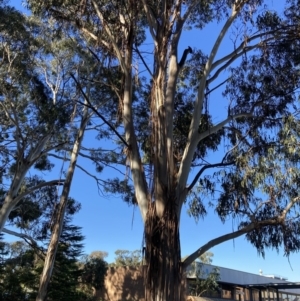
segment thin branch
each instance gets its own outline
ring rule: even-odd
[[[213,88],[211,89],[206,93],[205,92],[205,97],[206,97],[211,93],[216,90],[227,82],[230,78],[231,77],[228,78]],[[207,81],[210,82],[210,81],[211,80]]]
[[[182,18],[182,23],[184,24],[187,19],[190,15],[192,11],[193,11],[195,6],[197,5],[198,1],[199,0],[194,0],[194,2],[190,4],[189,4],[188,8]]]
[[[48,153],[47,155],[50,157],[54,157],[54,158],[66,161],[68,161],[71,159],[61,156],[57,155],[53,153]],[[70,152],[70,150],[65,148],[64,149],[60,149],[68,152]]]
[[[72,73],[70,73],[71,77],[72,77],[83,95],[86,100],[88,104],[88,107],[93,110],[95,114],[105,122],[109,127],[118,137],[128,148],[129,146],[122,136],[118,133],[114,127],[106,120],[104,116],[97,111],[91,103],[89,99],[83,90],[80,84]],[[85,105],[85,104],[79,101],[78,101],[80,104]]]
[[[61,184],[65,181],[62,179],[57,179],[59,180],[54,180],[46,182],[43,182],[37,185],[21,194],[14,198],[14,203],[16,204],[23,198],[27,195],[31,193],[40,188],[48,186],[59,185],[63,185]]]
[[[136,51],[140,59],[142,60],[143,64],[153,79],[153,75],[150,69],[144,59],[139,50],[137,46],[135,45],[136,46],[134,50]]]
[[[101,187],[101,184],[103,187],[106,182],[105,181],[98,178],[94,175],[89,172],[81,166],[80,165],[76,165],[76,167],[80,169],[89,176],[95,180],[97,185],[99,194],[100,194],[100,191],[102,195],[103,193],[100,187]]]
[[[108,163],[98,160],[91,157],[80,152],[79,155],[84,158],[91,160],[94,163],[98,163],[100,161],[100,163],[111,168],[125,176],[125,174],[121,171],[118,168],[114,167]],[[69,160],[71,159],[60,156],[57,155],[52,153],[49,153],[49,156],[57,159],[67,161],[71,161]],[[82,167],[78,164],[75,165],[79,168],[81,168]],[[124,165],[125,164],[119,163],[117,162],[116,164]],[[64,149],[67,151],[70,151],[66,149]]]
[[[65,149],[62,147],[68,143],[70,142],[67,141],[59,143],[54,146],[52,146],[48,148],[46,148],[42,151],[40,156],[41,156],[48,153],[49,152],[53,150],[61,150]],[[69,149],[68,151],[70,151]]]
[[[91,54],[95,57],[98,62],[98,63],[102,63],[101,62],[99,58],[95,52],[89,47],[87,45],[87,47]],[[88,81],[88,78],[84,78],[87,79]]]
[[[212,70],[216,68],[216,67],[224,62],[229,60],[240,52],[243,53],[247,47],[244,47],[251,42],[257,39],[267,35],[272,35],[280,30],[278,28],[277,30],[273,30],[268,32],[263,32],[258,34],[252,35],[254,36],[249,37],[242,42],[236,49],[227,55],[218,60],[212,64],[211,69]],[[263,40],[263,42],[266,42],[274,39],[274,37],[272,37],[265,40]],[[256,45],[262,44],[262,41],[259,41]]]
[[[234,164],[234,161],[224,163],[223,161],[218,163],[212,164],[208,164],[202,167],[199,171],[194,178],[192,182],[187,188],[188,192],[189,190],[190,192],[195,185],[202,174],[206,169],[212,168],[223,167],[228,166]]]

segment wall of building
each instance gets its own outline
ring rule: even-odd
[[[246,284],[265,283],[273,283],[273,279],[262,276],[224,268],[220,268],[221,278],[221,289],[219,298],[209,296],[209,298],[188,297],[187,301],[219,301],[224,300],[249,301],[276,301],[279,299],[281,301],[300,301],[295,299],[296,295],[290,295],[280,294],[278,299],[270,295],[270,293],[267,289],[268,298],[263,296],[260,300],[258,296],[258,290],[254,289],[251,289],[251,298],[250,295],[250,288]],[[105,288],[101,291],[97,291],[97,300],[108,301],[123,301],[127,300],[132,301],[144,301],[144,296],[145,292],[144,288],[143,267],[138,268],[128,267],[112,267],[108,269],[105,281]],[[184,278],[184,287],[186,291],[188,286],[187,283],[195,280],[190,270],[188,274],[188,279]],[[206,269],[208,274],[214,266],[208,265],[207,268],[205,264],[204,268]],[[262,293],[265,291],[264,287],[261,287]],[[230,292],[230,294],[226,296],[225,292]],[[257,296],[252,294],[257,291]],[[185,295],[182,299],[186,300]],[[278,279],[274,280],[279,283]]]
[[[118,267],[114,268],[112,267],[108,269],[105,280],[105,288],[97,293],[97,300],[114,301],[123,301],[127,300],[134,301],[144,301],[144,289],[143,276],[142,269],[131,267]]]
[[[248,285],[257,284],[283,283],[289,283],[286,280],[278,278],[273,278],[269,275],[263,275],[250,273],[231,269],[222,267],[218,267],[213,265],[203,264],[196,262],[196,266],[195,264],[190,265],[187,270],[187,277],[192,279],[196,277],[196,271],[201,268],[205,275],[211,273],[214,268],[218,268],[220,275],[220,282],[235,284],[244,286]],[[300,293],[300,290],[291,290],[291,292]]]

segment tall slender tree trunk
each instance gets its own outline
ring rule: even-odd
[[[74,143],[69,166],[61,197],[57,214],[55,217],[55,222],[52,233],[47,252],[45,259],[44,266],[40,279],[39,289],[37,296],[36,301],[45,301],[47,293],[49,283],[51,278],[59,242],[63,226],[63,223],[68,200],[69,194],[71,187],[73,177],[75,170],[76,164],[84,134],[85,129],[88,121],[89,120],[88,113],[87,101],[85,101],[84,113],[81,122],[77,137]]]

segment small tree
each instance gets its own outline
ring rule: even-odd
[[[204,253],[199,256],[199,259],[201,263],[207,264],[211,264],[213,260],[212,257],[213,259],[214,254],[212,252],[208,251]]]
[[[116,258],[115,256],[115,262],[109,265],[114,266],[123,266],[136,267],[141,265],[142,261],[142,255],[140,250],[128,251],[130,250],[121,250],[119,249],[115,251]]]
[[[47,212],[44,217],[47,231],[41,230],[39,236],[35,237],[41,240],[36,240],[37,244],[33,245],[33,248],[25,242],[19,241],[12,243],[1,242],[1,245],[5,247],[1,259],[3,273],[1,273],[0,277],[2,285],[0,285],[0,293],[4,296],[3,300],[25,300],[25,296],[30,300],[34,300],[38,291],[40,274],[44,265],[44,258],[45,254],[41,242],[49,239],[49,234],[51,226],[46,222]],[[81,256],[83,247],[83,237],[81,233],[81,228],[71,224],[71,216],[77,212],[80,208],[79,204],[70,199],[68,203],[67,212],[63,226],[62,234],[59,241],[56,259],[53,269],[53,273],[47,293],[48,300],[58,301],[61,300],[84,300],[88,296],[85,292],[81,290],[81,281],[82,269],[78,263],[79,257]],[[24,225],[27,220],[23,221],[24,215],[20,215],[15,225]],[[32,219],[29,226],[34,227],[35,223]],[[21,207],[19,212],[23,212]]]
[[[83,297],[86,297],[84,293],[80,291],[80,279],[82,275],[82,270],[79,265],[78,262],[83,250],[83,243],[84,238],[81,233],[81,228],[70,224],[70,221],[65,220],[64,223],[61,237],[59,241],[55,263],[53,269],[53,273],[47,292],[47,300],[52,301],[81,301]]]
[[[93,252],[88,256],[85,259],[80,265],[83,265],[81,278],[82,282],[82,288],[84,292],[92,298],[95,298],[96,292],[104,287],[104,282],[106,273],[108,266],[107,262],[103,258],[102,256],[105,255],[105,252],[98,251],[100,252]]]
[[[27,292],[27,288],[31,285],[34,280],[34,272],[32,271],[33,265],[33,260],[34,256],[33,253],[24,242],[20,241],[15,242],[11,243],[6,243],[1,241],[2,247],[5,243],[5,252],[1,255],[2,269],[0,276],[1,285],[0,286],[0,292],[1,300],[9,301],[18,300],[26,300]]]
[[[195,262],[191,265],[195,265],[195,274],[196,278],[195,281],[190,283],[189,286],[189,293],[192,295],[196,296],[200,296],[206,293],[211,292],[217,291],[219,290],[219,286],[218,282],[220,278],[220,275],[218,267],[214,267],[210,273],[204,271],[203,263],[199,263]]]

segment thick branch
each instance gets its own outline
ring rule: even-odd
[[[244,48],[244,51],[242,51],[239,53],[238,53],[230,59],[215,72],[209,80],[207,80],[208,85],[209,84],[215,80],[223,70],[224,70],[229,66],[238,58],[244,54],[256,48],[257,48],[260,43],[258,43],[258,44]]]
[[[23,140],[22,131],[20,130],[19,123],[15,110],[13,110],[14,114],[16,119],[12,118],[10,114],[8,109],[4,103],[1,103],[1,105],[4,111],[7,118],[14,124],[16,128],[17,134],[15,137],[17,145],[17,149],[20,150],[21,148],[20,138],[22,140]],[[12,102],[11,105],[13,108]]]
[[[48,134],[40,140],[34,148],[31,148],[27,157],[27,162],[28,160],[31,164],[35,161],[41,156],[43,149],[50,139],[52,135],[53,134]]]
[[[194,106],[194,111],[192,121],[191,121],[188,139],[183,155],[178,174],[178,186],[177,197],[180,197],[181,190],[185,188],[189,173],[190,168],[194,153],[200,138],[199,139],[198,129],[202,112],[204,97],[204,93],[206,86],[207,79],[210,73],[212,64],[215,57],[223,39],[227,31],[233,22],[237,15],[239,10],[234,7],[231,16],[227,20],[220,33],[214,45],[210,55],[203,71],[203,75],[198,89],[198,94],[197,99]]]
[[[63,227],[63,223],[69,195],[78,157],[78,152],[79,152],[84,135],[85,128],[89,120],[88,106],[84,106],[83,114],[74,144],[70,157],[70,161],[65,181],[63,187],[57,212],[50,240],[48,247],[47,253],[45,258],[43,270],[41,274],[39,288],[36,299],[37,301],[41,301],[45,300],[46,295],[49,282],[51,277],[55,259],[57,250]],[[87,89],[89,95],[89,85]],[[85,104],[88,102],[85,100]]]
[[[221,122],[210,128],[204,132],[200,134],[199,135],[197,140],[197,144],[198,143],[202,140],[210,135],[215,133],[224,127],[226,124],[234,119],[237,119],[243,117],[252,117],[252,114],[250,113],[243,113],[227,117],[226,119]]]
[[[251,231],[255,228],[253,224],[250,225],[240,230],[221,236],[210,241],[201,247],[193,253],[186,258],[183,263],[183,269],[185,269],[194,261],[205,252],[212,248],[213,247],[222,243],[229,240],[236,238],[245,234]]]
[[[209,249],[226,241],[236,238],[252,231],[255,229],[260,229],[266,226],[273,225],[278,225],[284,222],[286,215],[296,202],[298,202],[300,198],[296,197],[290,202],[280,216],[275,216],[270,219],[259,221],[254,220],[250,224],[239,230],[219,237],[212,240],[207,243],[198,249],[184,260],[183,265],[184,270],[195,260],[205,252],[209,250]]]
[[[157,21],[153,13],[153,12],[147,3],[147,1],[145,0],[143,0],[143,3],[147,18],[149,25],[149,27],[150,33],[153,39],[156,46],[157,46],[156,31],[157,33]]]
[[[277,216],[272,219],[265,220],[263,221],[259,221],[253,222],[241,229],[231,233],[226,234],[217,238],[213,239],[198,249],[193,253],[186,258],[183,263],[183,269],[185,269],[194,261],[205,252],[212,248],[213,247],[227,241],[241,236],[254,230],[255,229],[259,229],[264,227],[264,226],[280,224],[278,223],[280,222]]]
[[[287,214],[294,205],[295,203],[299,202],[300,198],[300,197],[295,197],[293,200],[288,203],[286,207],[283,211],[281,215],[281,219],[283,220],[285,219]]]
[[[4,228],[2,230],[3,234],[4,233],[18,237],[23,239],[27,242],[30,241],[30,245],[34,246],[35,247],[39,246],[38,245],[34,239],[28,235],[23,233],[20,233]]]

